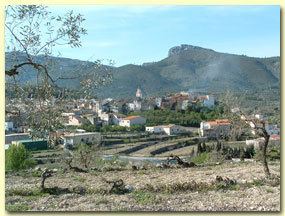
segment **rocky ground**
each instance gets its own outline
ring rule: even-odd
[[[275,180],[264,180],[263,168],[260,163],[252,162],[246,162],[238,163],[228,162],[219,165],[211,166],[187,168],[173,168],[169,169],[155,168],[140,170],[125,169],[121,171],[108,171],[104,172],[94,171],[87,173],[81,173],[70,171],[58,170],[54,176],[47,179],[45,185],[46,188],[58,188],[63,190],[58,194],[49,194],[40,190],[40,175],[34,171],[15,174],[6,174],[6,210],[13,211],[280,211],[280,182]],[[110,184],[106,183],[106,180],[115,180],[122,179],[129,190],[126,194],[118,194],[105,192],[110,189]],[[207,184],[211,185],[216,179],[217,175],[231,179],[236,180],[235,184],[225,187],[208,187]],[[270,162],[270,169],[274,176],[280,176],[280,162]],[[195,182],[195,188],[187,187]],[[64,193],[64,188],[70,191]],[[201,184],[205,186],[198,187]]]

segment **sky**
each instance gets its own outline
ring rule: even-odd
[[[87,29],[88,35],[82,36],[82,47],[78,48],[70,48],[66,46],[59,47],[55,50],[61,52],[63,57],[85,60],[113,60],[116,66],[128,64],[141,64],[145,62],[151,62],[160,60],[167,57],[168,51],[171,47],[186,44],[212,49],[219,52],[238,54],[242,54],[255,57],[261,57],[280,56],[280,6],[176,6],[172,5],[140,6],[97,6],[93,5],[81,6],[72,5],[74,6],[49,6],[50,10],[55,14],[62,14],[69,10],[83,14],[86,20],[83,27]]]

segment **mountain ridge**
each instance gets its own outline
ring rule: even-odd
[[[280,82],[280,57],[270,57],[264,58],[217,52],[214,50],[186,44],[173,47],[169,49],[167,57],[159,61],[146,63],[139,65],[131,64],[123,65],[118,67],[102,66],[103,70],[111,70],[113,75],[113,82],[109,85],[98,89],[97,93],[99,97],[112,97],[116,98],[123,97],[133,97],[136,89],[139,85],[147,96],[159,95],[171,92],[192,89],[203,89],[206,91],[240,90],[261,88],[271,86],[279,86]],[[66,58],[56,57],[50,57],[54,62],[50,69],[52,76],[67,74],[71,75],[75,73],[77,68],[85,73],[92,72],[94,65],[92,62]],[[69,88],[77,88],[81,80],[70,80],[68,81],[63,81],[59,84]],[[10,53],[6,53],[6,69],[12,66],[15,62],[12,58]],[[33,80],[33,75],[24,77],[21,74],[18,78],[20,82],[24,83]],[[39,62],[42,58],[37,56],[36,58]]]

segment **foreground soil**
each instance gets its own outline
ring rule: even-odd
[[[135,170],[127,169],[120,171],[113,171],[103,172],[93,171],[89,173],[81,173],[69,171],[59,171],[52,177],[47,179],[45,186],[49,188],[57,187],[70,189],[78,187],[85,191],[82,193],[63,193],[56,195],[39,192],[41,178],[30,172],[23,175],[15,174],[6,174],[6,210],[11,211],[280,211],[280,184],[261,183],[264,177],[263,168],[260,163],[252,162],[247,162],[239,163],[229,162],[213,166],[186,168],[174,168],[168,169],[154,168],[143,170]],[[249,185],[244,187],[237,187],[222,189],[188,190],[180,190],[156,192],[143,190],[150,185],[155,188],[164,185],[168,185],[172,186],[176,184],[187,183],[194,181],[198,183],[209,183],[215,180],[217,175],[236,180],[238,185]],[[104,180],[114,180],[117,179],[122,179],[126,185],[130,188],[130,192],[123,194],[108,194],[101,192],[110,187]],[[280,176],[280,162],[273,162],[269,164],[271,172],[275,175]]]

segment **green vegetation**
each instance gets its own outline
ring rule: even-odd
[[[89,169],[90,162],[91,164],[92,156],[92,151],[91,147],[84,143],[81,143],[76,149],[75,153],[75,157],[78,158],[80,165],[87,169],[88,167]]]
[[[109,199],[108,199],[105,197],[99,197],[97,201],[96,199],[96,204],[98,205],[102,204],[106,204],[109,203]]]
[[[213,182],[206,183],[208,182],[197,182],[193,180],[192,181],[186,182],[177,182],[169,184],[162,184],[154,186],[149,184],[145,186],[144,191],[159,193],[165,193],[170,194],[188,191],[199,191],[204,192],[214,190],[221,190],[219,189],[228,190],[235,190],[239,188],[235,186],[237,184],[235,183],[230,183],[226,184],[218,182],[213,181]]]
[[[141,125],[134,125],[128,128],[128,127],[121,126],[117,125],[105,125],[107,126],[103,126],[100,130],[102,132],[135,132],[144,131],[145,129],[145,127]]]
[[[44,192],[39,188],[13,188],[15,189],[10,189],[6,190],[6,196],[25,196],[36,197],[40,197],[48,195],[49,194]]]
[[[5,153],[5,166],[6,170],[16,171],[27,168],[32,167],[35,165],[35,161],[31,158],[31,155],[29,151],[21,144],[17,145],[11,145],[7,151]]]
[[[269,149],[267,156],[268,159],[272,161],[273,160],[280,160],[281,153],[280,152],[280,148],[271,148],[273,149]]]
[[[126,169],[126,167],[128,163],[127,161],[123,161],[118,159],[118,156],[112,156],[112,158],[108,159],[103,159],[99,157],[95,157],[92,162],[94,164],[94,168],[95,168],[100,171],[106,172],[107,171],[120,171]]]
[[[280,145],[279,147],[277,146],[269,146],[267,154],[267,157],[269,161],[280,160],[281,153],[280,150]],[[261,150],[257,150],[255,155],[254,156],[255,160],[260,161],[262,160],[262,152]]]
[[[209,153],[205,152],[202,153],[192,158],[191,161],[195,163],[196,164],[203,164],[207,162],[208,162],[210,155],[209,157]]]
[[[132,193],[133,198],[135,199],[137,203],[143,205],[152,204],[156,204],[159,200],[157,198],[156,194],[149,192],[138,190]]]
[[[72,178],[75,178],[73,179],[79,182],[84,183],[86,180],[87,179],[83,177],[78,175],[76,175]]]
[[[265,116],[267,116],[268,122],[270,124],[277,124],[280,128],[280,90],[278,87],[274,88],[275,87],[268,87],[270,88],[259,89],[244,91],[240,91],[232,92],[234,96],[235,97],[240,98],[238,102],[240,106],[245,113],[253,113],[257,110]],[[223,95],[222,93],[221,96]]]
[[[198,127],[200,126],[200,122],[204,120],[211,120],[219,118],[221,118],[223,113],[223,109],[221,107],[217,106],[215,108],[211,109],[200,106],[196,107],[190,107],[188,110],[184,111],[168,110],[170,109],[160,110],[152,110],[132,113],[132,115],[140,115],[146,118],[147,120],[146,124],[149,126],[164,124],[175,124],[185,126],[189,126]]]
[[[81,129],[83,129],[87,131],[88,132],[98,132],[100,131],[100,127],[92,124],[90,123],[92,122],[86,121],[88,123],[83,124],[80,128]]]
[[[21,212],[30,210],[31,208],[29,205],[25,204],[10,204],[5,206],[7,211],[10,212]]]
[[[265,184],[263,180],[261,179],[254,179],[252,183],[252,185],[257,187],[262,186]]]

